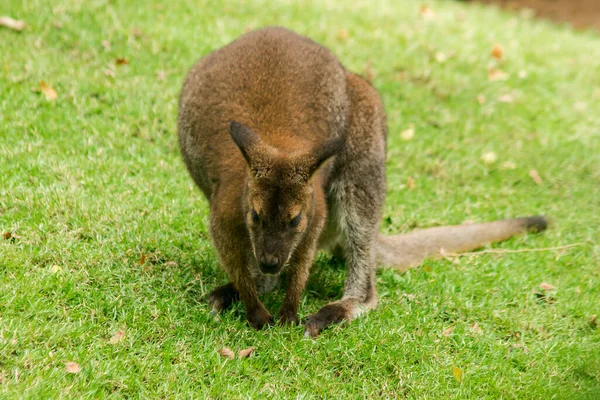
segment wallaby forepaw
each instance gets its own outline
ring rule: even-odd
[[[211,292],[208,297],[208,302],[211,309],[211,313],[215,314],[227,310],[235,301],[239,300],[239,293],[231,283],[230,283],[225,285],[218,287]]]
[[[264,326],[273,324],[274,320],[270,313],[263,307],[262,309],[257,309],[253,311],[248,311],[248,322],[252,328],[257,330],[261,330]]]
[[[278,317],[278,323],[279,325],[283,325],[294,326],[299,325],[299,320],[296,313],[292,314],[293,313],[281,312]]]
[[[305,332],[305,337],[309,337],[316,338],[322,330],[333,324],[339,323],[349,319],[349,314],[347,309],[344,305],[333,303],[325,306],[315,314],[312,315],[307,318]]]

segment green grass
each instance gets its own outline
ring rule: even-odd
[[[600,398],[600,330],[589,323],[592,316],[600,314],[600,36],[460,2],[428,2],[436,16],[432,21],[421,18],[418,1],[339,2],[201,1],[159,1],[7,0],[0,5],[0,14],[26,20],[27,29],[19,33],[0,28],[0,230],[18,237],[0,241],[0,398],[85,398],[122,397],[189,398],[296,397],[319,398]],[[215,320],[200,297],[225,280],[207,235],[208,205],[185,172],[176,141],[177,96],[185,73],[199,57],[229,42],[247,29],[272,24],[284,25],[329,46],[352,71],[372,73],[389,115],[388,197],[382,231],[403,232],[412,228],[546,213],[555,223],[547,233],[520,237],[495,246],[500,249],[541,248],[581,243],[566,250],[481,255],[452,261],[433,261],[402,275],[386,269],[378,274],[379,309],[348,325],[327,330],[316,340],[303,339],[301,327],[251,331],[239,306]],[[300,310],[302,318],[342,295],[344,269],[324,255],[318,259]],[[223,345],[236,350],[257,346],[251,359],[229,361],[216,354]],[[542,281],[554,285],[550,302],[539,301],[535,294]],[[506,81],[488,82],[487,69],[496,66],[510,75]],[[493,43],[502,43],[507,57],[499,64],[488,56]],[[39,91],[39,81],[49,82],[59,98],[49,102]],[[280,292],[265,297],[266,306],[274,311],[284,295]],[[64,363],[75,361],[83,368],[79,374],[67,374]],[[415,137],[404,142],[399,134],[413,124]],[[498,161],[485,165],[480,156],[495,151]],[[122,341],[112,345],[109,340],[120,328],[126,332]],[[535,168],[544,181],[538,186],[528,175]],[[512,104],[497,101],[505,93],[514,96]],[[462,384],[453,375],[454,366],[463,370]],[[482,328],[481,335],[470,332],[474,322]],[[115,66],[116,58],[126,58],[130,64]],[[408,189],[407,178],[412,177],[417,187]],[[448,337],[441,332],[454,326]]]

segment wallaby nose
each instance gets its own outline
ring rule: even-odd
[[[263,273],[271,274],[279,272],[278,270],[279,268],[279,262],[278,258],[272,255],[264,255],[261,257],[260,264],[260,269],[261,269]]]

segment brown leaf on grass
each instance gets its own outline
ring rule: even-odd
[[[510,75],[500,69],[492,68],[488,70],[488,80],[491,81],[503,81],[508,79]]]
[[[342,41],[346,41],[349,37],[349,34],[347,30],[346,29],[342,29],[338,31],[337,38]]]
[[[541,185],[543,182],[543,181],[539,174],[537,170],[533,169],[529,171],[529,175],[537,185]]]
[[[18,20],[16,20],[7,16],[0,16],[0,26],[8,28],[13,30],[20,31],[24,29],[25,25],[24,21]]]
[[[589,321],[590,326],[593,326],[591,327],[596,328],[598,325],[597,317],[596,315],[592,315]]]
[[[413,178],[412,177],[408,177],[407,182],[407,188],[412,190],[416,188],[416,184]]]
[[[115,60],[115,64],[118,66],[125,65],[129,64],[129,60],[125,58],[118,58]]]
[[[439,63],[443,63],[448,60],[449,56],[445,53],[441,52],[436,52],[435,56],[435,60]]]
[[[158,80],[162,81],[166,80],[167,76],[168,76],[167,72],[163,70],[160,70],[156,72],[156,76]]]
[[[450,326],[450,327],[446,329],[442,332],[443,336],[449,337],[452,333],[454,329],[454,326]]]
[[[125,334],[125,332],[124,331],[120,329],[109,339],[109,343],[111,344],[115,344],[119,342],[124,338]]]
[[[420,14],[423,18],[427,20],[431,20],[435,18],[435,14],[431,8],[428,5],[424,4],[420,6]]]
[[[510,161],[507,161],[502,164],[502,168],[506,169],[510,169],[511,170],[516,168],[516,164],[512,161],[508,160]]]
[[[458,383],[462,383],[463,379],[463,370],[460,368],[456,366],[453,366],[452,370],[454,378],[455,378]]]
[[[139,261],[139,265],[143,265],[146,261],[146,256],[144,252],[142,251]]]
[[[138,38],[142,36],[143,34],[142,30],[141,29],[137,27],[133,27],[131,31],[131,33],[134,38]]]
[[[414,136],[415,131],[413,126],[411,125],[409,128],[401,132],[400,137],[401,135],[402,140],[407,141],[411,140]]]
[[[235,357],[235,353],[230,349],[226,347],[224,347],[220,349],[219,348],[218,352],[222,357],[230,359],[234,359]]]
[[[491,50],[491,53],[490,53],[492,57],[498,60],[502,60],[504,57],[504,52],[502,46],[498,44],[494,44]]]
[[[481,160],[482,160],[484,164],[489,165],[493,164],[497,161],[498,157],[496,153],[491,151],[485,153],[481,156]]]
[[[555,289],[556,288],[552,285],[548,283],[544,282],[541,282],[539,286],[542,290],[546,291],[550,291]]]
[[[473,334],[479,335],[483,333],[483,332],[480,326],[476,323],[475,323],[471,325],[470,329]]]
[[[77,363],[69,361],[70,362],[66,362],[65,367],[67,372],[72,374],[76,374],[80,372],[81,372],[81,367]]]
[[[513,95],[509,94],[505,94],[498,97],[498,101],[504,103],[510,103],[514,102],[515,99]]]
[[[254,352],[255,348],[254,346],[244,349],[238,352],[238,358],[248,358]]]
[[[57,93],[49,84],[44,81],[40,81],[39,84],[41,92],[45,95],[46,99],[49,101],[55,100],[57,97]]]
[[[11,239],[12,235],[10,231],[8,231],[4,233],[3,232],[3,236],[6,240]]]
[[[523,353],[527,354],[529,352],[528,348],[524,345],[519,343],[513,343],[512,345],[511,343],[511,348],[514,349],[522,349]]]

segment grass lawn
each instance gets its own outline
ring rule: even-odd
[[[22,33],[0,28],[0,232],[11,232],[12,239],[0,238],[0,398],[100,398],[105,397],[186,398],[298,397],[317,398],[600,398],[600,330],[592,320],[600,311],[600,36],[460,2],[429,1],[430,12],[420,13],[420,2],[407,0],[298,2],[244,1],[7,0],[0,3],[0,14],[25,20],[27,27]],[[208,237],[208,206],[183,167],[176,136],[177,97],[185,74],[199,57],[230,41],[251,27],[282,24],[329,46],[349,69],[369,75],[382,95],[389,116],[388,195],[382,231],[405,232],[415,228],[533,214],[547,214],[554,222],[547,233],[516,238],[493,247],[502,251],[576,245],[562,250],[494,253],[430,262],[401,275],[387,269],[378,273],[379,309],[348,325],[327,330],[316,341],[302,338],[303,327],[273,327],[259,333],[248,328],[241,305],[215,319],[201,297],[225,280]],[[303,318],[342,294],[345,268],[320,255],[299,312]],[[224,345],[236,351],[255,345],[251,358],[228,360],[216,353]],[[264,297],[267,307],[275,312],[284,295],[282,291]],[[505,52],[502,62],[490,58],[490,49],[498,42]],[[82,371],[68,374],[65,363],[76,362]],[[405,141],[400,133],[414,127],[414,137]],[[48,87],[40,93],[40,80],[57,92],[54,101]],[[530,176],[531,169],[539,172],[539,185]],[[555,287],[546,292],[539,286],[543,281]]]

